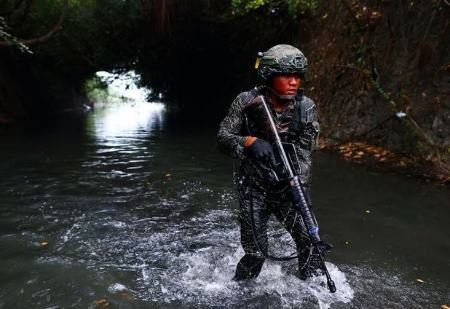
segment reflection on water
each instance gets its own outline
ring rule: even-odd
[[[331,272],[339,291],[332,295],[321,284],[323,278],[302,282],[295,277],[295,261],[287,263],[267,262],[260,276],[253,282],[239,284],[231,280],[236,264],[243,253],[240,247],[236,196],[231,181],[231,161],[215,150],[215,130],[168,128],[162,104],[137,103],[133,105],[117,105],[93,111],[87,122],[87,137],[82,140],[60,135],[30,142],[25,138],[5,142],[0,155],[0,161],[9,163],[2,165],[0,183],[0,249],[0,308],[95,308],[105,300],[113,307],[125,308],[236,307],[261,308],[433,308],[449,302],[449,251],[447,223],[450,219],[446,205],[449,195],[447,191],[395,176],[375,175],[326,154],[316,155],[313,185],[313,198],[324,238],[336,246],[328,260]],[[415,278],[422,278],[426,283],[418,283]]]
[[[160,103],[137,102],[133,104],[117,104],[111,107],[103,108],[96,112],[92,120],[92,124],[95,135],[98,140],[104,142],[106,141],[112,143],[116,142],[121,143],[132,142],[140,137],[139,134],[144,134],[148,137],[155,130],[161,130],[163,126],[163,119],[164,105]]]

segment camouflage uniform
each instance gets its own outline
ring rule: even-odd
[[[247,110],[254,102],[258,96],[262,95],[266,98],[266,102],[270,103],[268,96],[269,91],[268,87],[262,86],[240,94],[234,100],[227,115],[222,122],[217,136],[219,150],[233,157],[235,165],[235,181],[237,185],[240,208],[239,217],[241,228],[241,243],[246,254],[237,265],[235,280],[250,279],[256,277],[260,271],[268,252],[267,229],[267,223],[270,215],[274,214],[292,236],[300,253],[309,243],[309,238],[298,211],[293,208],[286,191],[286,187],[274,191],[265,182],[258,168],[254,164],[245,146],[247,136],[254,136],[273,142],[261,123],[251,117]],[[293,144],[298,155],[300,163],[294,168],[305,188],[306,197],[309,201],[309,188],[311,173],[311,154],[317,144],[319,129],[315,104],[299,90],[297,96],[289,102],[288,106],[283,113],[279,114],[272,109],[272,114],[282,140]],[[299,258],[299,267],[303,265],[304,260]]]

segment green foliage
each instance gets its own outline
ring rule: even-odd
[[[95,77],[86,81],[85,86],[86,93],[89,99],[93,102],[103,102],[107,101],[108,95],[108,85],[107,83],[102,81],[99,77]]]
[[[310,14],[316,14],[319,7],[319,5],[321,1],[319,0],[290,0],[289,3],[289,11],[291,15],[291,16],[295,17],[299,15]]]
[[[130,98],[122,95],[113,89],[109,88],[109,84],[113,81],[103,77],[95,76],[86,81],[84,86],[86,94],[89,100],[95,104],[106,104],[104,103],[113,104],[128,103],[134,101]]]
[[[260,7],[265,5],[265,4],[270,1],[264,0],[232,0],[231,4],[233,9],[236,10],[241,13],[247,13],[252,10],[258,9]]]
[[[290,17],[295,19],[300,15],[310,14],[312,15],[316,14],[321,0],[232,0],[231,5],[232,10],[236,14],[244,15],[265,6],[271,11],[276,10],[282,7],[287,7]]]
[[[54,59],[57,69],[79,75],[89,75],[98,70],[124,67],[136,54],[136,46],[132,45],[143,39],[141,30],[143,10],[141,2],[132,0],[70,0],[61,29],[52,35],[49,39],[42,43],[34,45],[29,48],[19,43],[19,38],[24,40],[36,38],[44,35],[54,28],[61,16],[64,0],[41,0],[32,2],[27,16],[20,24],[13,27],[8,27],[6,18],[0,19],[0,40],[16,43],[18,47],[25,51],[33,50],[35,56]],[[7,0],[0,4],[0,12],[9,12],[13,10],[15,1]],[[23,13],[19,10],[14,15],[19,16]]]

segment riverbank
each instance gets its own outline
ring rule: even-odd
[[[336,152],[345,160],[366,166],[370,169],[378,172],[390,174],[399,174],[420,179],[424,181],[446,186],[450,186],[450,164],[443,159],[435,155],[430,154],[426,156],[412,155],[414,154],[395,152],[387,148],[373,145],[363,142],[358,141],[341,143],[334,143],[325,139],[321,139],[319,143],[319,148],[324,151]]]

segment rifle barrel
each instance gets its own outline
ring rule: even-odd
[[[320,242],[320,238],[318,233],[319,229],[307,204],[304,194],[297,176],[295,175],[289,162],[280,138],[275,124],[272,117],[271,113],[263,96],[260,96],[261,100],[271,127],[273,135],[274,135],[277,147],[284,165],[288,172],[289,176],[289,182],[292,189],[296,191],[297,199],[296,203],[297,203],[303,216],[303,221],[304,221],[313,244]]]
[[[277,147],[278,147],[281,158],[284,164],[287,169],[289,174],[289,178],[293,178],[295,176],[291,167],[284,149],[275,124],[272,118],[270,110],[269,110],[267,105],[263,96],[260,96],[262,103],[267,114],[270,125],[273,133],[275,137]]]
[[[296,197],[294,199],[300,211],[310,237],[311,242],[316,248],[320,257],[321,263],[327,279],[328,290],[332,293],[336,293],[336,288],[334,282],[331,278],[320,251],[319,247],[322,243],[319,234],[319,229],[316,223],[314,216],[309,208],[304,194],[297,176],[294,173],[286,154],[270,111],[263,96],[260,96],[263,105],[273,133],[279,153],[286,169],[287,169],[289,176],[289,183]]]

